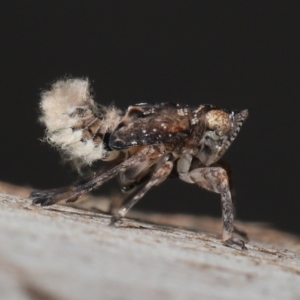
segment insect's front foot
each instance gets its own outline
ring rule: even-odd
[[[247,233],[243,230],[240,229],[235,226],[233,228],[233,233],[237,234],[238,235],[244,240],[247,242],[249,242],[249,238]]]
[[[109,226],[113,226],[122,218],[121,214],[117,214],[119,213],[116,214],[112,216],[110,221]]]
[[[234,238],[229,238],[231,239],[228,239],[224,241],[223,242],[224,245],[228,247],[236,249],[238,248],[242,250],[247,250],[247,247],[245,246],[245,242],[242,240]]]

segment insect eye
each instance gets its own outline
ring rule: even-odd
[[[231,126],[231,120],[229,115],[225,112],[221,110],[210,110],[206,115],[206,120],[208,128],[215,131],[218,136],[222,136],[222,135],[230,130]]]

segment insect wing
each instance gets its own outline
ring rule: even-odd
[[[109,143],[109,147],[116,150],[120,150],[138,146],[159,144],[176,143],[188,137],[190,130],[190,124],[187,111],[186,115],[182,114],[178,114],[179,108],[177,104],[164,103],[157,105],[150,105],[146,104],[131,106],[124,117],[111,136]]]

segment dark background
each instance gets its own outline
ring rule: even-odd
[[[74,181],[76,177],[67,166],[60,163],[60,154],[38,139],[43,137],[43,128],[37,123],[39,95],[49,84],[66,75],[77,77],[87,77],[92,81],[97,101],[106,104],[114,103],[124,109],[131,104],[142,102],[181,102],[196,105],[210,103],[229,108],[249,108],[250,116],[226,156],[234,167],[238,204],[238,217],[243,220],[254,220],[273,223],[280,228],[300,234],[299,167],[299,65],[299,2],[277,1],[51,1],[4,1],[0,3],[1,22],[1,52],[0,125],[1,147],[0,180],[22,185],[28,185],[38,188],[50,188],[65,185]],[[221,215],[219,196],[202,190],[195,186],[175,180],[169,180],[151,192],[139,204],[140,208],[164,212],[188,212],[199,214]]]

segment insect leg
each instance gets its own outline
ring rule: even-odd
[[[66,188],[50,190],[46,191],[38,191],[30,193],[30,198],[33,198],[33,204],[40,204],[43,206],[52,205],[62,200],[66,200],[66,202],[74,202],[85,193],[86,193],[100,186],[107,181],[114,177],[121,172],[125,171],[129,168],[146,160],[154,159],[161,154],[160,150],[158,146],[151,146],[145,148],[141,150],[131,157],[118,165],[112,168],[106,172],[96,177],[84,184],[78,186]]]
[[[233,223],[234,221],[234,210],[230,191],[228,175],[224,169],[219,167],[206,167],[202,168],[198,168],[191,171],[187,174],[185,174],[191,181],[206,189],[220,194],[221,196],[222,211],[223,221],[223,232],[222,239],[225,245],[231,246],[236,245],[240,246],[243,249],[245,249],[245,243],[241,240],[237,240],[232,238],[232,233],[234,229]]]
[[[33,191],[28,197],[33,199],[32,204],[40,204],[43,206],[51,205],[69,197],[71,197],[74,192],[74,187],[72,186],[67,186],[69,187],[64,187],[60,188],[45,190],[37,191]],[[76,198],[75,201],[77,200]]]
[[[132,206],[133,206],[150,190],[153,186],[158,185],[166,179],[171,172],[173,167],[173,163],[170,161],[166,161],[160,168],[154,172],[151,178],[147,184],[128,202],[111,218],[111,222],[110,225],[112,225],[125,216]]]
[[[123,185],[120,181],[120,186],[118,190],[114,190],[112,194],[111,199],[110,206],[108,211],[111,215],[112,214],[116,213],[123,205],[125,203],[137,194],[146,184],[151,178],[152,177],[152,173],[150,172],[145,175],[145,176],[131,184],[132,185]]]
[[[234,189],[233,174],[233,170],[231,165],[228,161],[222,160],[219,161],[212,166],[214,166],[223,168],[226,172],[228,177],[228,181],[231,195],[232,201],[234,208],[234,217],[236,217],[236,204],[237,206],[235,187]],[[237,234],[243,238],[243,239],[248,241],[249,240],[248,236],[246,232],[234,226],[233,231],[236,235]]]

